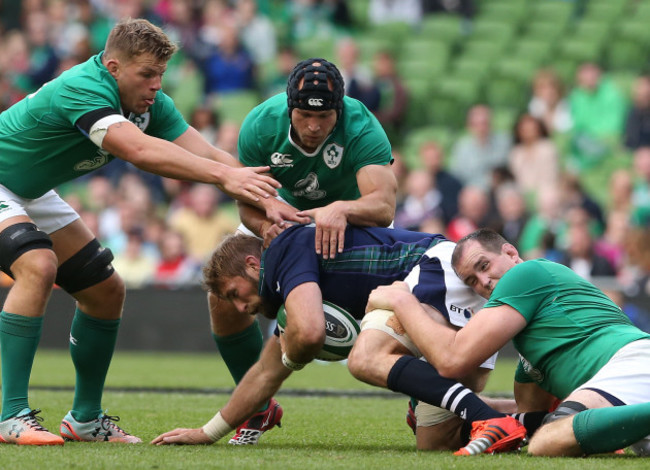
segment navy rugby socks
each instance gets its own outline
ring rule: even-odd
[[[387,384],[389,389],[406,394],[419,400],[451,411],[469,423],[476,421],[507,416],[493,409],[484,402],[471,390],[455,380],[442,377],[432,365],[410,356],[402,356],[394,365],[388,375]]]

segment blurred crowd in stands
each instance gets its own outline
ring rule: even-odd
[[[365,50],[364,32],[397,22],[415,30],[428,18],[447,16],[459,17],[463,34],[469,35],[484,2],[425,0],[0,0],[0,112],[66,69],[100,51],[112,25],[121,17],[144,17],[161,26],[182,47],[169,64],[163,86],[190,123],[221,148],[236,156],[239,125],[249,109],[269,96],[285,90],[287,74],[298,60],[321,53],[338,65],[345,79],[347,94],[362,101],[374,113],[392,139],[395,161],[393,167],[400,184],[395,226],[444,234],[454,241],[481,226],[495,227],[528,258],[543,257],[564,263],[589,280],[610,279],[604,286],[638,325],[650,331],[650,74],[647,51],[633,78],[624,83],[611,78],[605,65],[596,59],[578,62],[569,77],[549,64],[537,69],[524,88],[525,103],[506,116],[482,98],[456,110],[463,113],[464,125],[440,134],[445,123],[427,121],[412,112],[417,106],[436,106],[436,102],[421,103],[400,54],[390,49]],[[165,179],[142,172],[118,159],[91,176],[58,189],[115,255],[115,266],[130,287],[154,286],[176,288],[201,283],[201,265],[217,243],[238,226],[237,208],[215,188]],[[574,0],[576,11],[587,8],[590,0]],[[639,1],[625,1],[631,13]],[[413,77],[430,81],[435,89],[435,77]]]

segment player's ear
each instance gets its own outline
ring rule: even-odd
[[[120,64],[120,63],[118,59],[112,58],[107,60],[106,59],[105,65],[110,74],[116,79],[118,74],[119,76]]]
[[[245,259],[245,262],[247,269],[251,269],[257,273],[259,273],[261,262],[259,258],[253,255],[247,255]]]
[[[516,248],[516,247],[509,243],[505,243],[502,247],[502,252],[510,257],[518,258],[519,254]]]

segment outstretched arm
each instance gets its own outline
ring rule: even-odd
[[[102,148],[119,158],[130,162],[142,170],[176,179],[212,184],[233,197],[260,206],[260,198],[266,198],[277,195],[276,188],[281,185],[270,176],[263,174],[268,171],[269,167],[242,168],[233,157],[215,148],[209,150],[209,145],[197,131],[191,127],[173,143],[147,135],[132,123],[123,121],[110,125],[102,142]]]
[[[235,389],[229,401],[219,413],[209,423],[217,422],[223,425],[222,432],[216,434],[212,433],[209,424],[203,427],[195,428],[179,428],[163,433],[152,440],[150,444],[159,445],[186,444],[211,444],[227,434],[243,423],[266,403],[277,391],[285,379],[290,375],[291,371],[283,366],[281,359],[282,353],[279,343],[276,338],[272,338],[267,343],[258,362],[252,366]]]

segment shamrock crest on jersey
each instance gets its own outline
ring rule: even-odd
[[[330,169],[334,169],[341,163],[343,155],[344,148],[334,143],[331,143],[324,147],[323,152],[323,158],[325,163]]]
[[[147,128],[150,122],[151,116],[150,111],[140,115],[135,115],[134,113],[130,113],[128,119],[140,129],[144,132]]]

